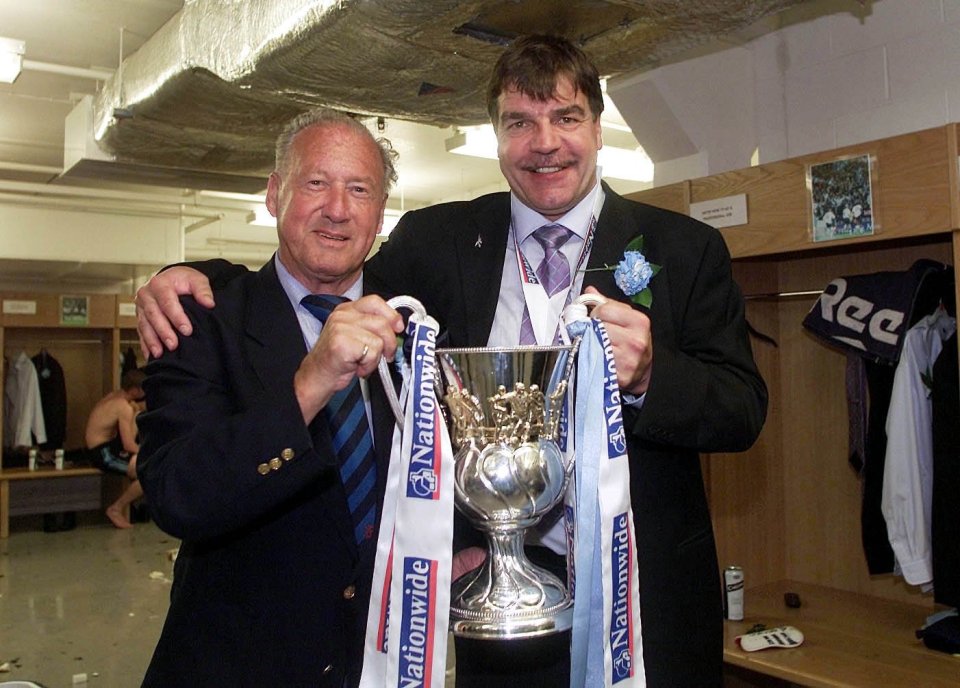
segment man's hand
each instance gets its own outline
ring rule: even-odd
[[[452,562],[451,580],[456,580],[465,574],[475,569],[484,563],[486,556],[486,550],[479,547],[468,547],[454,554]]]
[[[646,392],[649,386],[653,354],[653,345],[649,319],[643,312],[633,309],[630,305],[614,300],[609,300],[593,308],[591,315],[604,323],[612,344],[617,370],[618,384],[621,389],[631,394],[640,395]],[[600,294],[595,288],[587,286],[586,293]]]
[[[192,327],[179,301],[179,295],[190,295],[201,305],[208,308],[214,308],[214,299],[208,278],[201,272],[185,266],[175,266],[156,274],[137,291],[136,299],[137,326],[141,350],[145,359],[150,355],[158,358],[163,352],[164,346],[171,351],[178,347],[178,332],[185,337],[192,333]]]
[[[354,376],[366,377],[375,371],[381,357],[393,360],[397,344],[396,335],[404,330],[403,318],[380,297],[371,295],[352,302],[343,303],[334,309],[326,321],[317,342],[301,363],[294,377],[294,386],[305,423],[309,424],[334,394],[348,385]]]

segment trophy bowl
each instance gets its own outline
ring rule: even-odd
[[[523,346],[511,348],[481,348],[437,349],[437,360],[444,411],[456,455],[454,481],[456,507],[486,536],[488,548],[485,564],[455,581],[451,593],[451,630],[458,635],[471,638],[498,639],[539,636],[566,630],[572,624],[572,601],[565,585],[555,575],[530,563],[523,551],[525,532],[561,501],[572,469],[558,446],[561,429],[561,413],[576,352],[576,344],[568,346]]]

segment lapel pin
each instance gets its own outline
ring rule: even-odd
[[[482,237],[479,233],[478,235],[475,244],[475,248],[481,248],[482,246]]]

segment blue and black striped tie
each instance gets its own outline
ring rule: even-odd
[[[376,467],[371,434],[358,378],[354,377],[347,387],[334,394],[324,409],[332,437],[333,446],[339,462],[341,475],[354,525],[356,541],[360,543],[372,537],[375,514],[375,497]],[[324,324],[334,308],[349,299],[330,295],[307,295],[300,303]]]

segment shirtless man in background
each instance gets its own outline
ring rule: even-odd
[[[144,410],[144,392],[141,385],[145,377],[143,370],[135,369],[125,372],[121,380],[121,388],[106,395],[93,408],[88,419],[85,434],[85,442],[92,464],[99,469],[126,475],[131,481],[115,502],[106,509],[106,515],[117,528],[129,528],[133,526],[126,516],[126,508],[144,494],[136,473],[136,456],[138,451],[136,415]]]

